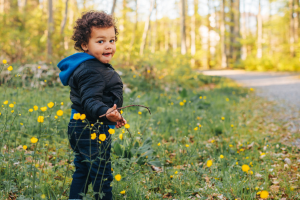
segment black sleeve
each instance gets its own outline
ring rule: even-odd
[[[78,72],[78,77],[77,81],[81,99],[81,105],[82,105],[87,116],[89,116],[95,120],[99,119],[99,116],[105,114],[109,108],[107,105],[102,102],[103,92],[103,91],[105,87],[105,81],[103,77],[100,72],[94,69],[88,67],[84,69],[79,73]],[[109,121],[105,116],[101,121]]]

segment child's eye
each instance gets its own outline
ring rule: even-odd
[[[103,43],[103,40],[99,40],[101,41],[98,41],[98,43]]]
[[[110,40],[111,44],[112,43],[116,40]]]

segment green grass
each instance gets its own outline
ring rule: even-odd
[[[178,83],[165,81],[137,74],[133,79],[133,72],[123,71],[122,80],[131,89],[131,93],[124,93],[124,105],[137,104],[151,108],[151,116],[145,108],[131,107],[123,110],[123,116],[130,125],[129,132],[125,128],[117,129],[113,138],[112,161],[113,175],[120,174],[122,178],[120,182],[112,181],[113,192],[116,199],[186,199],[190,197],[198,199],[216,198],[231,199],[259,199],[258,191],[269,191],[269,197],[293,199],[299,198],[299,188],[297,156],[299,152],[296,148],[286,146],[279,142],[280,134],[284,134],[288,131],[282,126],[282,122],[274,120],[273,116],[278,113],[271,109],[273,105],[258,98],[250,90],[238,87],[233,83],[225,79],[198,75],[188,79],[186,85],[182,78]],[[73,154],[67,139],[67,127],[70,116],[69,88],[55,85],[45,86],[40,85],[36,88],[20,87],[18,77],[14,77],[10,82],[0,88],[1,95],[0,136],[1,157],[0,162],[0,195],[3,200],[13,196],[19,199],[40,199],[43,194],[49,199],[68,199],[69,189],[74,168],[72,164]],[[50,102],[54,102],[55,106],[43,112],[39,109]],[[284,167],[284,157],[290,157],[292,165]],[[243,164],[250,166],[249,174],[242,170]],[[36,122],[39,115],[45,117],[43,124]],[[90,199],[93,194],[91,186],[85,199]],[[39,141],[33,145],[30,141],[31,137],[37,137]],[[56,113],[60,109],[65,112],[55,120]],[[35,105],[39,107],[38,111],[28,112]],[[207,160],[212,160],[212,166],[207,166]],[[28,146],[27,150],[22,149],[23,144]],[[8,106],[15,101],[13,109]],[[123,140],[119,139],[119,134],[123,134]],[[125,195],[119,193],[125,189]],[[181,107],[180,102],[186,102]],[[7,100],[9,104],[2,104]]]

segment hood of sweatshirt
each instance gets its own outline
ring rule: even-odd
[[[63,85],[66,86],[68,85],[68,81],[70,77],[70,76],[77,67],[83,62],[87,60],[96,59],[95,57],[86,53],[76,53],[72,55],[65,58],[58,63],[57,66],[61,71],[59,74],[60,79]]]

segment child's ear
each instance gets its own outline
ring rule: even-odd
[[[81,46],[85,53],[86,51],[87,53],[88,49],[87,44],[83,43],[82,42]]]

